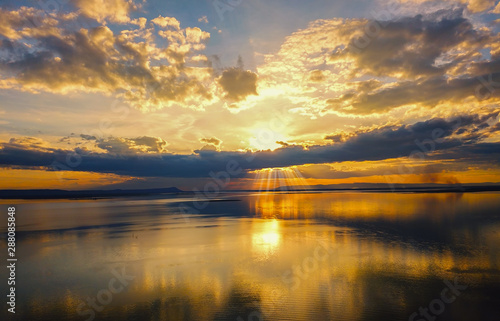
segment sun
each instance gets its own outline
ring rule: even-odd
[[[284,145],[277,143],[279,142],[286,142],[287,139],[286,136],[281,133],[272,130],[267,128],[258,128],[251,131],[253,136],[249,140],[250,147],[259,150],[274,150]]]

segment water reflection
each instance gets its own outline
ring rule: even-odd
[[[17,210],[23,231],[19,232],[18,249],[18,320],[86,320],[75,311],[89,297],[95,297],[113,278],[112,268],[124,269],[135,278],[122,292],[113,296],[112,302],[96,314],[96,320],[253,320],[407,320],[410,315],[439,296],[445,285],[442,280],[458,280],[470,287],[448,306],[438,320],[499,320],[500,264],[500,200],[497,193],[457,194],[310,193],[265,193],[253,195],[229,195],[235,202],[214,202],[187,221],[176,210],[177,203],[170,200],[110,200],[94,202],[43,202],[20,204]],[[6,271],[1,270],[0,277],[6,278]]]
[[[280,223],[275,220],[270,220],[256,224],[252,224],[252,247],[253,251],[263,257],[260,259],[267,259],[270,255],[274,255],[280,244],[281,237],[280,230]]]

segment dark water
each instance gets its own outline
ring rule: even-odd
[[[190,198],[117,199],[92,201],[48,201],[15,203],[18,228],[17,238],[16,313],[14,319],[5,303],[0,313],[1,320],[340,320],[500,320],[500,193],[436,194],[366,193],[314,193],[280,194],[221,194],[225,202],[210,202],[196,214],[185,214],[185,208],[195,206]],[[1,292],[6,293],[7,269],[0,269]],[[1,228],[5,232],[7,204],[3,202]],[[6,255],[6,242],[3,236],[0,250]]]

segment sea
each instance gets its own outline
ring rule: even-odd
[[[76,200],[1,200],[0,248],[5,266],[9,266],[7,251],[8,207],[15,207],[15,314],[9,311],[9,268],[0,268],[0,278],[3,299],[0,320],[54,321],[59,320],[138,320],[227,320],[236,321],[277,320],[405,320],[414,321],[467,320],[500,321],[500,192],[461,193],[342,191],[299,191],[294,192],[242,192],[222,193],[211,199],[200,199],[190,194]]]

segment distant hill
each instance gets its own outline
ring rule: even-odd
[[[126,190],[122,189],[106,190],[74,190],[42,189],[18,190],[0,190],[0,199],[53,199],[76,198],[98,198],[107,197],[130,196],[135,196],[152,195],[163,194],[182,193],[183,191],[175,187],[170,187],[166,188],[142,189],[134,189]]]

